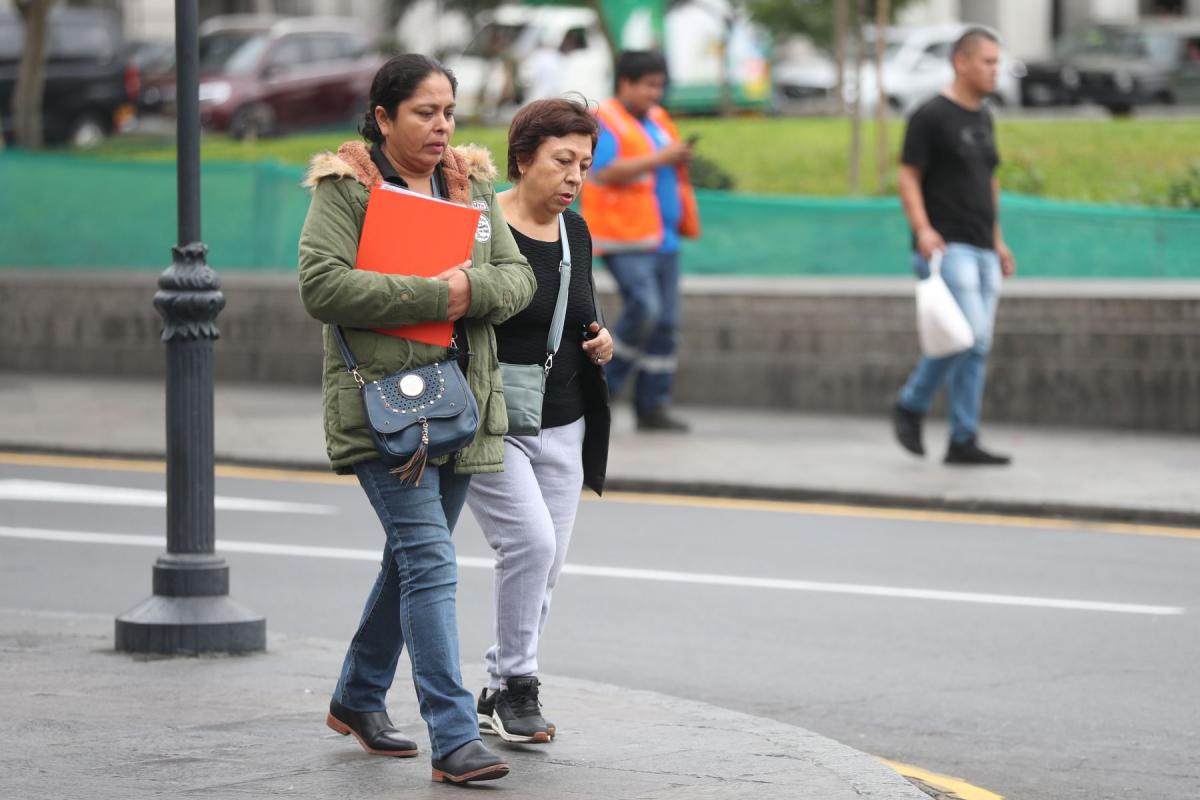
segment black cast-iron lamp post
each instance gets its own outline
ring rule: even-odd
[[[215,321],[225,302],[218,276],[206,263],[207,247],[201,242],[200,205],[198,67],[198,0],[176,0],[178,245],[172,249],[173,261],[160,277],[154,303],[164,322],[162,338],[167,348],[167,550],[153,565],[152,596],[115,620],[116,651],[180,655],[204,653],[241,653],[265,650],[266,620],[236,603],[229,596],[229,566],[215,551],[213,392],[213,342],[219,336]]]

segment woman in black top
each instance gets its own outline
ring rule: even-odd
[[[583,484],[601,493],[605,476],[609,430],[608,393],[602,367],[612,358],[612,339],[600,320],[591,273],[591,238],[583,218],[568,208],[582,188],[598,136],[597,124],[585,104],[564,98],[532,102],[516,115],[509,130],[508,176],[515,186],[497,198],[522,254],[528,259],[538,282],[534,298],[526,309],[495,328],[499,361],[510,364],[544,364],[547,356],[547,337],[560,288],[559,266],[564,254],[560,231],[565,229],[570,254],[571,270],[562,340],[547,378],[540,433],[505,437],[504,472],[474,476],[466,499],[496,554],[495,589],[496,640],[484,658],[490,681],[477,702],[481,730],[515,742],[549,742],[556,729],[540,715],[537,648],[550,606],[551,595],[564,562]]]

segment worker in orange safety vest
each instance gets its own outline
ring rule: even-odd
[[[614,397],[632,376],[634,383],[634,401],[638,431],[687,432],[688,425],[669,411],[675,371],[680,303],[680,237],[698,237],[700,225],[695,196],[686,173],[694,152],[694,140],[682,141],[667,112],[660,106],[668,78],[666,59],[658,52],[627,51],[620,54],[615,65],[615,97],[601,104],[597,112],[601,129],[590,174],[582,195],[582,212],[590,228],[595,252],[601,255],[617,283],[624,303],[621,317],[613,328],[614,355],[606,370],[611,393]]]

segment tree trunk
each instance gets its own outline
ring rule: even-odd
[[[844,116],[848,111],[845,97],[846,60],[847,52],[846,46],[848,34],[850,11],[850,0],[835,0],[834,39],[835,79],[835,98],[837,113]]]
[[[719,115],[723,117],[731,116],[734,111],[734,102],[732,80],[729,58],[734,21],[732,9],[728,15],[723,16],[722,21],[723,36],[720,48],[719,83]]]
[[[877,176],[878,192],[882,195],[886,190],[887,178],[890,167],[889,160],[887,127],[888,107],[887,97],[883,81],[883,67],[887,33],[889,22],[889,0],[877,0],[876,17],[876,37],[874,58],[878,91],[876,121],[877,125]]]
[[[863,84],[863,69],[865,45],[863,22],[866,17],[866,0],[859,0],[854,6],[851,22],[851,27],[856,43],[854,59],[856,84],[854,96],[850,111],[851,131],[849,174],[850,192],[856,196],[861,193],[862,124]]]
[[[24,42],[12,104],[16,146],[38,150],[43,144],[43,99],[45,79],[45,65],[47,45],[47,19],[49,11],[55,0],[18,0],[16,5],[24,24]]]

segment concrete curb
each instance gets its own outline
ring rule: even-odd
[[[891,508],[1058,518],[1082,521],[1154,525],[1185,528],[1200,528],[1200,512],[1083,504],[919,495],[915,494],[843,490],[794,486],[770,486],[689,480],[662,480],[634,477],[625,478],[609,476],[606,491],[658,495],[670,495],[802,503],[831,503],[877,508]],[[72,448],[50,447],[0,441],[0,451],[70,457],[119,458],[160,462],[166,457],[163,451],[113,448]],[[217,463],[257,468],[299,471],[329,471],[328,463],[323,460],[230,457],[217,451]]]
[[[608,480],[607,489],[650,494],[670,494],[738,499],[790,502],[832,503],[880,508],[896,508],[996,514],[1006,516],[1030,516],[1062,518],[1083,521],[1162,525],[1176,527],[1200,527],[1200,513],[1097,505],[1085,505],[1055,502],[1036,502],[924,496],[911,494],[783,487],[754,486],[687,481],[667,481],[616,478]]]

